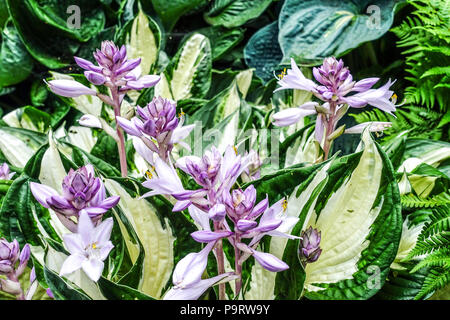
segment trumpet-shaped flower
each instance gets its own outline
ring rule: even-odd
[[[114,247],[110,240],[111,233],[113,225],[113,218],[108,218],[95,227],[91,219],[84,210],[80,215],[77,229],[77,233],[67,234],[63,236],[64,243],[70,255],[64,262],[60,271],[61,276],[70,274],[81,268],[88,276],[92,281],[98,281],[102,273],[104,266],[104,261],[108,256],[113,247]]]
[[[225,273],[209,279],[201,279],[202,275],[206,269],[208,256],[215,244],[215,242],[209,242],[199,253],[190,253],[180,260],[176,266],[173,273],[173,282],[174,286],[166,293],[163,299],[166,300],[193,300],[197,299],[209,288],[220,281],[226,279],[229,281],[236,278],[232,277],[233,273]]]

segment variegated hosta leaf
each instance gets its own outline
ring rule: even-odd
[[[21,128],[43,133],[47,131],[50,125],[51,121],[50,115],[42,111],[31,106],[25,106],[27,107],[18,108],[12,111],[7,114],[2,118],[10,127]]]
[[[161,81],[155,87],[155,96],[161,96],[165,98],[169,98],[176,101],[178,100],[192,98],[203,98],[209,90],[211,78],[211,49],[209,39],[203,35],[198,33],[193,33],[183,44],[164,72],[161,76]]]
[[[46,136],[43,134],[25,129],[9,127],[0,127],[0,150],[11,165],[18,167],[23,168],[36,151],[46,142]]]
[[[278,299],[299,299],[304,289],[304,295],[310,299],[366,299],[372,296],[381,288],[397,252],[401,231],[400,198],[392,167],[386,155],[366,131],[362,136],[363,150],[354,154],[316,166],[294,169],[286,169],[272,175],[264,177],[254,183],[261,197],[267,192],[271,203],[283,197],[287,197],[287,215],[301,218],[291,233],[297,235],[310,226],[319,230],[322,238],[320,245],[322,253],[317,261],[309,264],[303,269],[299,261],[298,252],[299,240],[271,239],[269,251],[286,261],[291,268],[276,275],[265,276],[262,283],[251,283],[249,294],[252,298],[269,299],[274,297]],[[262,297],[252,293],[260,291],[262,286],[273,286],[274,291]]]
[[[144,248],[145,254],[140,290],[149,295],[158,298],[162,296],[163,290],[170,278],[174,264],[174,253],[173,249],[175,238],[167,219],[163,222],[161,222],[157,209],[144,199],[134,198],[130,196],[124,188],[117,182],[110,179],[105,179],[105,186],[110,193],[121,197],[119,206],[130,222]],[[138,252],[130,248],[131,243],[127,244],[133,262],[138,258]]]
[[[132,19],[130,32],[126,34],[126,45],[128,58],[132,59],[141,58],[141,62],[140,66],[143,75],[151,74],[150,73],[158,58],[161,37],[161,32],[157,24],[140,9],[137,15],[133,21]]]
[[[441,163],[450,158],[450,143],[442,141],[437,141],[421,139],[406,139],[406,145],[405,150],[403,156],[403,162],[398,171],[401,172],[411,172],[422,163],[425,163],[429,165],[434,167],[438,167]]]
[[[133,59],[141,58],[141,62],[140,67],[142,75],[147,75],[152,73],[157,61],[161,44],[161,31],[157,23],[152,18],[148,16],[140,9],[138,13],[134,19],[130,21],[120,30],[119,41],[126,45],[128,58]],[[131,91],[127,94],[135,103],[139,96],[139,91]]]

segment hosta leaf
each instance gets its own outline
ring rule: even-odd
[[[162,21],[166,30],[169,32],[181,16],[189,12],[189,11],[206,2],[205,0],[174,0],[170,1],[164,0],[152,0],[151,2],[156,12]]]
[[[210,27],[199,29],[195,31],[204,35],[209,39],[211,43],[212,55],[212,61],[218,60],[224,56],[233,48],[244,38],[244,34],[245,30],[240,28],[230,29],[223,28],[218,26]]]
[[[132,59],[141,58],[141,62],[140,66],[143,75],[150,74],[157,60],[161,43],[161,31],[157,23],[152,18],[148,16],[140,9],[135,18],[127,23],[120,32],[119,38],[122,43],[126,45],[128,58]]]
[[[15,1],[11,0],[7,0],[8,8],[14,24],[18,31],[21,39],[28,51],[35,59],[49,68],[59,68],[73,62],[72,57],[80,45],[80,41],[84,42],[88,40],[103,29],[105,22],[105,17],[101,8],[95,3],[88,0],[78,1],[76,4],[80,10],[80,28],[70,28],[68,21],[74,13],[68,15],[67,10],[74,3],[68,0],[60,1],[53,0],[44,2],[35,0]],[[42,35],[52,35],[51,37]]]
[[[214,0],[213,4],[209,12],[205,13],[205,20],[212,25],[220,25],[229,28],[240,26],[249,20],[258,17],[268,7],[272,0]]]
[[[366,131],[363,135],[364,149],[360,152],[321,165],[294,169],[285,169],[254,182],[261,198],[267,192],[271,203],[287,195],[287,215],[301,218],[291,233],[297,235],[310,226],[320,229],[322,236],[321,244],[322,254],[316,262],[307,265],[303,273],[298,263],[298,241],[273,238],[270,243],[270,252],[288,262],[293,267],[277,274],[274,284],[266,279],[265,285],[274,285],[274,295],[278,299],[299,299],[301,295],[301,283],[304,276],[304,295],[310,299],[366,299],[372,296],[381,288],[396,254],[401,232],[400,202],[397,184],[394,177],[392,167],[387,157]],[[295,279],[298,285],[286,287],[286,283],[293,283]]]
[[[327,56],[340,56],[346,52],[359,46],[361,43],[379,38],[388,31],[393,21],[395,7],[398,1],[379,0],[375,1],[359,1],[347,0],[343,1],[333,0],[320,1],[306,0],[286,0],[280,13],[279,20],[279,41],[283,54],[283,63],[289,63],[290,59],[294,58],[299,62],[318,62]],[[368,6],[373,6],[371,8],[375,11],[368,10]]]
[[[164,76],[161,80],[155,87],[155,96],[160,95],[166,98],[170,98],[174,100],[178,100],[192,98],[203,98],[209,90],[211,78],[211,49],[209,39],[200,33],[195,33],[188,38],[183,44],[164,72]]]
[[[31,73],[33,66],[33,62],[21,40],[16,29],[12,23],[7,23],[5,27],[1,32],[0,64],[0,87],[4,87],[16,84],[27,78]]]
[[[244,50],[244,56],[246,64],[250,67],[255,69],[255,74],[264,81],[266,82],[274,78],[273,73],[282,60],[283,55],[280,47],[278,43],[278,22],[276,21],[258,30],[252,37],[251,37]]]
[[[103,277],[98,280],[99,287],[102,292],[108,300],[155,300],[155,299],[139,291],[134,289],[127,286],[114,283]]]
[[[46,138],[44,134],[24,129],[8,127],[0,127],[0,150],[11,165],[18,167],[23,168],[36,151],[46,142]]]

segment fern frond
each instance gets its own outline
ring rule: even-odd
[[[442,288],[450,282],[450,269],[437,268],[431,270],[426,277],[423,285],[421,289],[417,295],[416,294],[415,300],[421,299],[423,297],[437,290]]]
[[[417,208],[442,206],[450,204],[450,194],[448,193],[444,192],[437,195],[427,198],[422,198],[417,196],[413,194],[402,195],[401,200],[402,206],[410,208]]]
[[[433,252],[426,257],[417,264],[410,272],[413,273],[420,269],[424,268],[425,267],[439,267],[450,268],[450,249],[448,248],[442,248],[439,250],[437,250]]]

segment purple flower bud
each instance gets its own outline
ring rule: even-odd
[[[92,84],[97,85],[101,85],[105,83],[106,79],[102,74],[96,72],[90,71],[85,71],[84,74],[85,76]]]
[[[6,239],[2,238],[0,241],[0,274],[6,275],[14,271],[16,263],[19,257],[20,250],[18,242],[14,239],[10,244]]]
[[[232,235],[234,233],[230,231],[197,231],[190,234],[195,241],[205,243],[216,241],[222,238],[228,237]]]
[[[22,292],[22,290],[19,282],[10,280],[11,279],[0,279],[0,290],[13,295],[20,295]]]
[[[241,219],[237,222],[236,226],[239,231],[243,231],[244,232],[254,228],[259,224],[257,222],[252,220]]]
[[[226,212],[225,206],[222,204],[215,204],[209,211],[209,218],[214,221],[219,222],[223,220],[225,218]]]
[[[302,232],[301,236],[299,252],[301,259],[307,263],[311,263],[317,261],[322,251],[320,248],[321,234],[317,229],[314,229],[310,226],[307,230]]]
[[[76,81],[63,79],[64,80],[50,80],[47,84],[52,92],[61,96],[68,97],[77,97],[83,95],[96,95],[97,93],[96,91],[87,87]]]
[[[250,248],[255,259],[263,268],[272,272],[277,272],[287,270],[289,267],[286,263],[271,254],[257,251]]]
[[[0,180],[11,180],[11,179],[15,174],[15,172],[10,173],[10,169],[7,163],[3,163],[0,167]]]

